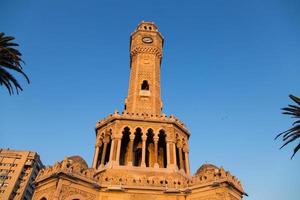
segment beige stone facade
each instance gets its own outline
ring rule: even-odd
[[[12,200],[10,199],[19,200],[31,200],[34,190],[34,185],[33,183],[39,171],[43,166],[41,162],[37,153],[29,151],[20,151],[5,149],[0,149],[0,200]]]
[[[162,111],[162,106],[160,84],[160,65],[162,57],[163,39],[155,24],[151,22],[142,22],[131,35],[130,46],[130,74],[128,95],[125,101],[124,109],[121,113],[117,111],[96,123],[96,138],[94,155],[92,167],[88,168],[84,160],[78,156],[69,157],[40,172],[36,180],[37,186],[33,199],[37,200],[68,199],[72,200],[79,199],[100,200],[129,199],[182,200],[240,200],[244,193],[240,182],[226,170],[208,164],[202,165],[194,176],[190,175],[189,152],[189,131],[181,121],[172,115],[166,116]]]

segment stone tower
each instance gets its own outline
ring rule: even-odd
[[[125,101],[125,112],[136,113],[143,113],[147,114],[160,115],[162,107],[161,95],[160,92],[160,65],[162,56],[163,38],[154,23],[146,22],[142,22],[132,34],[130,40],[130,76],[128,92],[128,96]]]
[[[117,112],[105,119],[97,122],[96,133],[97,136],[93,167],[97,169],[114,168],[124,168],[134,170],[141,168],[145,170],[150,170],[154,168],[163,172],[167,170],[180,171],[185,177],[189,175],[188,143],[189,133],[184,124],[172,116],[168,117],[161,113],[162,105],[160,87],[160,65],[162,57],[163,38],[154,23],[150,22],[142,22],[131,35],[130,42],[130,78],[129,82],[128,95],[125,101],[124,111],[120,114]]]
[[[154,23],[142,21],[131,35],[130,40],[130,75],[128,93],[122,114],[117,111],[96,123],[96,136],[94,156],[91,169],[80,156],[67,157],[63,161],[55,163],[54,167],[49,167],[40,172],[36,181],[37,187],[33,199],[38,200],[66,199],[71,200],[77,199],[100,200],[140,200],[144,199],[167,200],[202,200],[206,199],[223,200],[240,200],[244,194],[243,189],[239,181],[227,171],[210,164],[202,165],[193,176],[190,175],[189,154],[189,142],[190,133],[183,123],[173,115],[167,116],[161,112],[162,108],[160,85],[160,67],[162,56],[163,38]]]

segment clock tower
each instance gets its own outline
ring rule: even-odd
[[[168,116],[161,112],[162,106],[160,84],[160,67],[162,56],[163,38],[154,23],[142,21],[130,36],[130,77],[127,97],[125,101],[125,109],[121,112],[116,111],[96,123],[95,132],[94,159],[90,168],[81,156],[66,157],[63,161],[57,162],[41,171],[35,181],[36,187],[33,200],[129,200],[141,200],[145,199],[162,200],[202,200],[206,199],[223,200],[241,200],[244,193],[240,182],[227,171],[212,164],[203,164],[193,176],[190,172],[189,153],[189,144],[190,134],[185,124],[173,115]],[[202,139],[199,144],[206,142]],[[200,156],[206,152],[199,152]]]
[[[129,82],[128,95],[125,100],[125,104],[124,108],[125,112],[134,113],[145,113],[155,115],[161,115],[162,106],[160,86],[160,67],[162,56],[163,38],[159,31],[154,23],[150,22],[146,22],[142,21],[136,29],[131,35],[130,40],[130,78]]]

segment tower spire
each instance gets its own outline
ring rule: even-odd
[[[125,102],[124,110],[131,113],[144,113],[156,115],[160,115],[162,108],[161,94],[160,85],[160,67],[162,56],[163,40],[162,36],[158,30],[157,26],[152,22],[146,22],[142,21],[131,35],[130,40],[130,77],[128,91],[128,95]]]

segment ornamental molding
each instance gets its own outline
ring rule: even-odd
[[[134,56],[139,53],[146,53],[153,54],[160,58],[162,57],[162,50],[163,49],[152,46],[146,47],[142,45],[138,46],[137,46],[131,49],[130,54],[132,56]]]
[[[72,187],[65,185],[63,185],[61,191],[60,198],[61,200],[65,200],[70,199],[70,197],[77,195],[78,197],[78,195],[84,198],[81,199],[91,200],[95,200],[96,199],[96,195],[79,189],[77,188]]]
[[[51,187],[37,191],[35,192],[34,197],[33,199],[37,199],[38,200],[44,197],[44,198],[48,199],[52,199],[55,193],[56,188],[55,186],[51,186]]]

